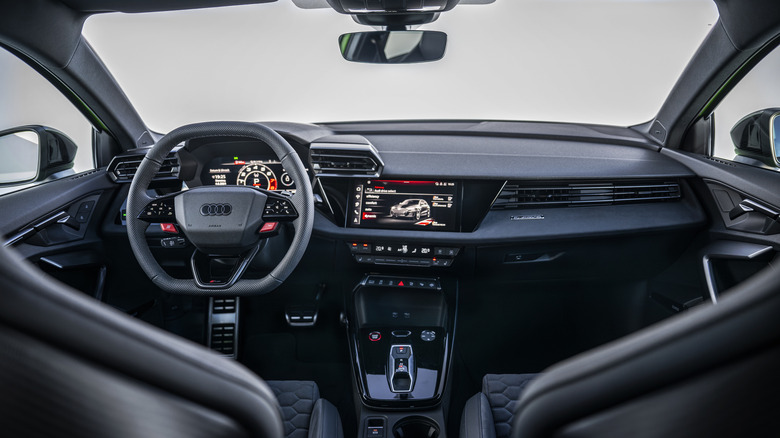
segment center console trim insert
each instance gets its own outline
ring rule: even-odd
[[[451,371],[453,346],[458,303],[458,283],[456,279],[446,278],[365,274],[353,290],[352,298],[348,300],[348,315],[346,327],[349,341],[349,348],[357,394],[364,408],[399,411],[426,409],[440,406],[447,394],[446,388]],[[363,363],[366,348],[373,343],[368,340],[368,334],[373,330],[381,330],[391,342],[387,345],[397,344],[411,345],[411,338],[394,336],[393,331],[406,330],[408,327],[397,327],[381,320],[370,322],[358,314],[358,295],[363,287],[384,289],[364,292],[370,294],[385,291],[391,295],[393,291],[404,292],[408,298],[415,295],[417,289],[422,296],[439,292],[445,306],[441,309],[443,319],[428,326],[428,321],[424,319],[412,322],[410,336],[419,336],[418,330],[436,330],[437,334],[435,342],[441,342],[440,346],[441,362],[436,369],[439,374],[434,385],[434,392],[429,396],[415,396],[416,384],[412,387],[412,393],[406,394],[397,393],[398,398],[372,398],[366,378],[367,366],[370,370],[376,368],[376,364],[369,366]],[[425,288],[418,288],[416,282],[427,283]],[[380,279],[393,281],[389,283],[377,284]],[[408,280],[415,281],[415,287],[408,287]],[[376,379],[376,370],[370,373]],[[402,280],[404,285],[398,286]],[[374,284],[368,283],[372,279]],[[387,391],[391,389],[388,384]]]

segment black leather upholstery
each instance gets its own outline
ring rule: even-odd
[[[286,438],[298,438],[339,437],[343,436],[340,419],[335,407],[327,401],[320,398],[319,389],[315,382],[309,381],[267,381],[278,399],[282,412],[285,434]]]
[[[643,438],[776,436],[780,427],[780,325],[780,268],[775,264],[734,288],[714,306],[702,306],[633,335],[561,363],[544,372],[522,393],[515,408],[511,438],[556,437],[636,437]],[[475,402],[473,398],[466,406],[462,422],[474,422]],[[474,433],[463,436],[487,436]]]
[[[53,347],[4,325],[0,330],[0,342],[3,358],[0,362],[0,428],[3,436],[132,437],[151,436],[207,438],[212,437],[250,437],[248,431],[233,419],[217,410],[203,407],[184,398],[160,390],[145,382],[137,382],[115,374],[110,370]],[[91,421],[84,421],[87,414]]]
[[[509,438],[517,399],[528,384],[538,374],[489,374],[483,377],[482,391],[470,399],[466,404],[461,422],[460,436],[464,437],[495,438]]]
[[[339,415],[335,407],[329,402],[324,399],[319,399],[315,404],[311,418],[309,436],[313,438],[318,438],[343,437],[343,430]]]
[[[496,438],[495,428],[492,414],[488,400],[484,393],[480,392],[468,400],[465,406],[461,420],[460,437],[490,438]]]
[[[265,382],[236,362],[219,356],[205,348],[159,330],[99,303],[56,282],[6,248],[0,247],[0,412],[0,432],[3,436],[136,437],[162,436],[169,437],[285,437],[281,410],[274,393]],[[316,430],[324,423],[339,422],[335,409],[317,408],[316,402],[313,409],[317,417]]]
[[[517,401],[525,388],[538,374],[488,374],[483,379],[483,386],[482,391],[487,397],[493,417],[497,438],[502,438],[509,437],[510,433]]]

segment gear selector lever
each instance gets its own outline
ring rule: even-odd
[[[388,381],[391,391],[397,393],[407,393],[411,392],[414,384],[415,368],[415,361],[411,345],[392,345],[388,360]]]

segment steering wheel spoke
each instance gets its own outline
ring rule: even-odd
[[[259,244],[240,254],[235,257],[226,257],[222,255],[212,255],[206,254],[196,249],[191,258],[191,268],[195,284],[202,289],[226,289],[234,285],[242,277],[255,255],[261,250],[264,245],[265,241],[261,241]]]

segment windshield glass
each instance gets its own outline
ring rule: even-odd
[[[146,14],[99,14],[88,19],[83,32],[150,128],[163,133],[187,123],[210,120],[322,122],[333,121],[435,119],[563,121],[619,125],[630,125],[648,121],[654,116],[686,64],[717,19],[717,11],[711,0],[500,0],[488,5],[461,5],[418,29],[445,31],[449,40],[443,60],[421,64],[391,65],[359,64],[345,61],[339,51],[338,38],[342,33],[374,30],[330,9],[300,9],[288,0],[268,4]]]

